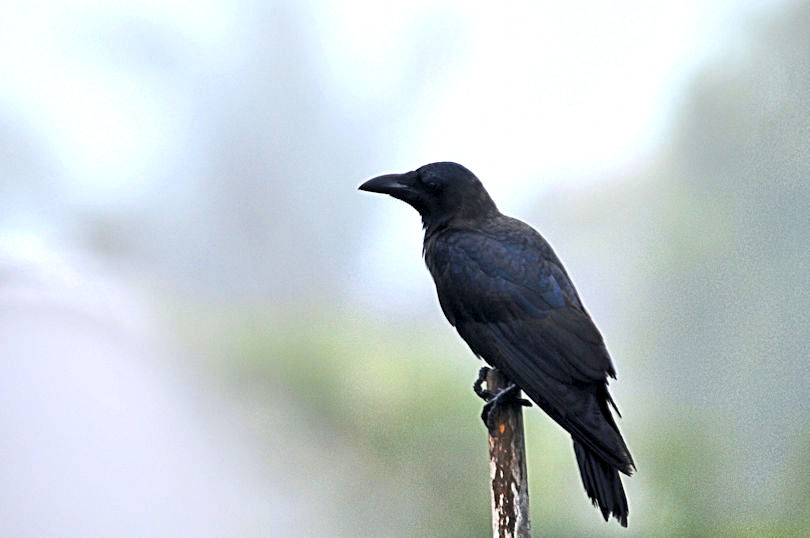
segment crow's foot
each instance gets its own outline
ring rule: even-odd
[[[495,427],[494,419],[496,410],[499,406],[512,404],[529,407],[532,405],[530,401],[522,398],[517,398],[516,395],[520,390],[518,386],[512,383],[498,392],[483,406],[481,417],[484,423],[491,432]]]
[[[486,381],[486,378],[491,369],[487,367],[482,367],[479,372],[479,375],[473,386],[475,393],[481,398],[487,402],[483,407],[481,415],[482,420],[491,432],[494,428],[494,423],[495,411],[498,406],[512,404],[529,407],[532,405],[530,401],[516,396],[521,389],[515,384],[511,383],[506,387],[500,390],[496,393],[482,388],[482,384]]]
[[[474,391],[480,398],[486,402],[492,399],[494,393],[488,390],[482,388],[482,384],[486,381],[486,377],[491,370],[489,367],[483,366],[479,371],[478,377],[473,386]]]

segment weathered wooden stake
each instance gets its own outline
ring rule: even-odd
[[[524,429],[523,425],[522,406],[515,404],[507,404],[496,407],[494,418],[494,431],[489,431],[489,441],[493,537],[502,538],[527,538],[531,537]],[[491,369],[487,376],[487,389],[493,393],[507,386],[506,380],[497,370]]]

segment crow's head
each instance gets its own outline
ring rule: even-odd
[[[463,166],[450,162],[439,162],[425,165],[414,171],[400,174],[390,174],[377,177],[362,184],[359,189],[364,191],[388,194],[409,204],[419,212],[426,228],[431,228],[454,219],[473,219],[483,218],[497,211],[496,206],[476,176]]]

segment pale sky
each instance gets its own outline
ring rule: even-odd
[[[368,169],[367,175],[412,169],[435,160],[456,160],[476,172],[503,211],[519,216],[548,187],[617,178],[652,155],[670,126],[677,101],[695,69],[706,59],[735,46],[737,31],[758,13],[783,2],[762,0],[662,2],[485,2],[435,1],[383,2],[334,0],[300,4],[307,22],[305,40],[314,50],[338,107],[381,104],[396,110],[391,92],[406,83],[418,96],[416,109],[403,110],[386,136],[386,153],[373,161],[389,163],[385,169]],[[238,74],[246,45],[243,29],[255,6],[251,3],[212,1],[41,2],[5,3],[0,24],[0,103],[43,140],[64,185],[50,220],[73,207],[139,211],[166,195],[160,186],[168,170],[183,169],[191,176],[202,161],[194,152],[193,115],[200,112],[189,107],[188,88],[140,71],[138,65],[121,64],[108,46],[138,40],[138,23],[161,30],[178,54],[177,63],[184,70],[226,77]],[[418,218],[393,200],[364,198],[362,207],[376,213],[378,221],[365,239],[360,269],[370,287],[355,292],[377,294],[384,288],[399,302],[409,302],[424,283],[419,253],[421,236]],[[6,216],[4,236],[46,234],[54,222],[34,222],[22,215]],[[403,68],[416,57],[431,67],[420,81],[402,81]],[[110,35],[125,32],[134,32],[125,40],[110,40]]]

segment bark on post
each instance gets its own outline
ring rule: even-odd
[[[493,537],[502,538],[527,538],[531,536],[524,429],[523,425],[522,406],[515,404],[508,404],[496,407],[494,418],[494,431],[489,431],[489,442]],[[493,368],[487,375],[487,389],[492,392],[496,392],[507,385],[505,378]]]

